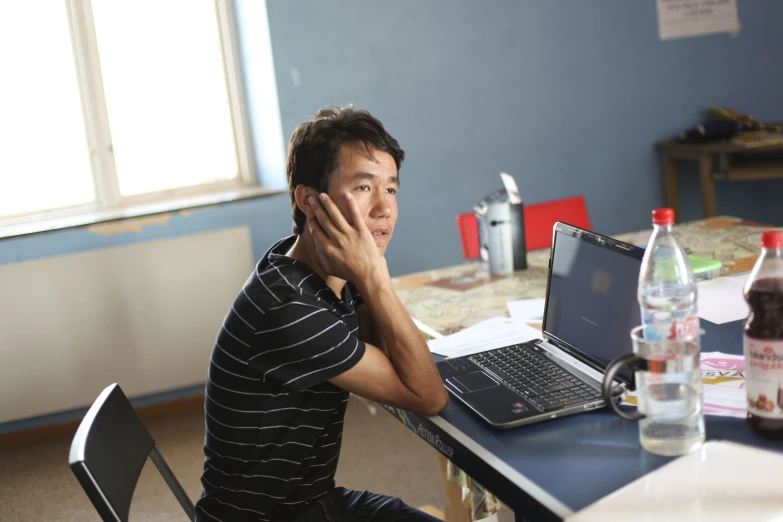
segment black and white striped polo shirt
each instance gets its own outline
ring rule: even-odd
[[[292,236],[275,244],[260,261],[238,295],[225,319],[212,352],[206,388],[205,409],[206,431],[202,497],[197,503],[197,520],[221,522],[274,520],[327,492],[332,486],[339,456],[343,422],[348,393],[326,381],[353,367],[363,356],[366,346],[358,337],[358,298],[350,285],[346,285],[340,300],[307,265],[283,255],[293,246],[296,237]]]

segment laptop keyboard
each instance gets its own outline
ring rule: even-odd
[[[529,346],[522,344],[502,348],[469,356],[470,360],[501,378],[505,384],[527,398],[532,403],[542,411],[552,411],[578,404],[601,399],[600,392],[539,353]]]

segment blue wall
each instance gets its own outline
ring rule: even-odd
[[[351,103],[371,111],[382,120],[409,153],[401,174],[400,221],[388,255],[391,272],[401,274],[459,262],[462,258],[453,215],[470,209],[478,198],[499,185],[498,171],[514,174],[527,203],[584,193],[595,230],[610,234],[648,227],[650,209],[663,203],[659,167],[652,143],[696,122],[703,107],[724,104],[767,120],[783,120],[783,104],[780,94],[783,83],[783,3],[778,0],[739,0],[739,14],[743,29],[737,39],[725,34],[665,42],[658,41],[655,1],[601,0],[578,2],[567,0],[426,0],[342,0],[338,3],[313,0],[268,0],[268,9],[284,137],[321,106]],[[287,195],[235,203],[174,218],[166,225],[149,226],[141,232],[101,237],[80,229],[0,241],[0,263],[104,247],[243,224],[250,224],[256,256],[260,256],[268,245],[291,230]],[[778,204],[781,182],[718,183],[718,211],[783,225],[783,211]],[[695,175],[682,184],[683,219],[701,216]],[[253,20],[243,20],[243,27],[251,28]],[[251,115],[260,122],[264,114]]]
[[[739,0],[739,16],[744,29],[736,39],[726,34],[664,42],[658,40],[655,1],[597,0],[578,2],[567,0],[494,0],[490,2],[441,0],[389,2],[343,1],[338,5],[310,0],[272,0],[269,9],[284,133],[322,104],[351,102],[380,116],[410,154],[402,171],[401,222],[391,249],[390,266],[402,272],[441,265],[460,260],[453,215],[470,208],[479,196],[499,186],[498,171],[513,173],[527,202],[584,193],[595,229],[609,234],[649,227],[649,210],[663,202],[659,165],[651,144],[695,123],[701,110],[712,103],[732,106],[763,119],[783,120],[783,60],[783,2]],[[781,223],[783,214],[756,204],[765,192],[751,183],[718,186],[719,210]],[[685,220],[700,217],[699,188],[688,185],[682,196]]]
[[[584,193],[595,230],[611,234],[649,227],[649,211],[663,202],[659,166],[651,144],[697,122],[701,109],[713,104],[730,106],[765,120],[783,120],[783,59],[783,3],[779,0],[739,0],[739,14],[743,29],[737,39],[725,34],[665,42],[658,41],[654,0],[397,0],[392,2],[381,0],[267,0],[283,134],[287,139],[297,124],[324,106],[350,103],[373,112],[401,142],[408,155],[401,174],[400,223],[387,255],[391,272],[397,275],[460,262],[461,254],[454,218],[486,193],[500,186],[499,171],[513,173],[528,203]],[[271,243],[290,232],[290,209],[287,194],[174,215],[167,225],[148,225],[142,232],[99,236],[82,228],[0,241],[0,264],[243,225],[250,227],[255,255],[260,256]],[[718,212],[781,225],[783,221],[782,181],[718,183]],[[681,219],[695,219],[701,216],[698,186],[694,172],[681,180]],[[262,126],[272,121],[266,100],[250,99],[256,141],[263,138]],[[0,433],[80,417],[78,410],[0,427]],[[259,85],[258,64],[265,61],[245,48],[250,86]],[[259,17],[250,0],[238,4],[248,15],[240,25],[247,35]],[[260,161],[265,176],[278,186],[284,174],[267,171],[281,162]],[[274,154],[275,142],[265,145]]]

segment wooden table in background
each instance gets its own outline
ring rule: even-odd
[[[675,210],[675,217],[679,216],[678,208],[677,161],[691,161],[696,163],[698,167],[702,200],[702,214],[704,218],[716,217],[715,179],[726,179],[730,181],[744,181],[783,178],[783,154],[769,154],[774,152],[783,153],[783,144],[779,143],[761,146],[749,146],[735,144],[729,141],[722,141],[699,143],[687,143],[667,141],[657,143],[656,147],[660,153],[663,170],[666,204]],[[714,166],[717,157],[717,170]]]

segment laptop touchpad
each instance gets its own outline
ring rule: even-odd
[[[448,379],[455,387],[459,388],[462,393],[469,393],[493,387],[500,385],[485,373],[480,371],[476,371],[468,374]]]

